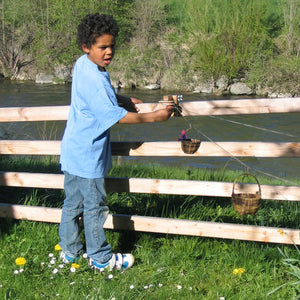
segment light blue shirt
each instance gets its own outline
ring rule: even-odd
[[[87,55],[83,55],[76,62],[73,72],[71,101],[70,110],[67,123],[61,145],[61,154],[60,161],[62,171],[66,171],[70,174],[86,178],[100,178],[106,176],[112,164],[110,141],[110,128],[128,113],[124,108],[119,107],[113,88],[111,84],[108,72],[99,70],[97,65],[88,59]]]

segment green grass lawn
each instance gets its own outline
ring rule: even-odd
[[[59,252],[54,248],[58,241],[58,224],[52,224],[4,219],[0,219],[0,299],[191,299],[248,299],[296,299],[300,298],[299,249],[293,245],[280,245],[243,241],[172,235],[107,230],[107,237],[115,252],[132,252],[136,260],[134,266],[126,272],[114,271],[100,274],[89,269],[85,258],[81,258],[74,273],[70,271],[71,266],[67,265],[62,268],[58,259]],[[280,201],[264,201],[256,216],[241,216],[234,211],[230,199],[189,196],[110,193],[108,202],[112,213],[121,213],[220,222],[247,224],[277,227],[299,228],[299,204]],[[115,166],[109,176],[121,176],[232,181],[237,174],[229,171],[174,170],[151,166],[140,167],[126,166],[119,167]],[[29,205],[61,206],[63,199],[63,191],[42,190],[3,188],[1,199],[6,197],[13,202],[18,202],[13,196],[18,197],[20,203],[25,203]],[[17,266],[14,261],[18,257],[23,257],[27,260],[24,266]],[[272,291],[282,285],[280,289],[268,295]],[[260,178],[261,183],[268,180]],[[51,252],[54,258],[48,257]]]

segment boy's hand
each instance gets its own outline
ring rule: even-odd
[[[135,98],[130,98],[132,103],[133,103],[134,108],[137,113],[139,110],[139,108],[134,104],[138,104],[143,103],[143,101]]]

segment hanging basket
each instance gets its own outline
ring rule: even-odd
[[[246,173],[245,173],[236,177],[233,184],[232,195],[233,206],[236,211],[241,215],[245,215],[247,214],[254,215],[259,208],[261,204],[261,188],[259,183],[256,177],[253,175]],[[235,185],[237,181],[237,180],[242,177],[242,178],[247,177],[253,177],[255,180],[258,186],[258,191],[255,193],[236,193],[235,190]]]
[[[188,154],[192,154],[196,152],[199,148],[201,141],[196,139],[186,139],[181,141],[181,147],[184,153]]]

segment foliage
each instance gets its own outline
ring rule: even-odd
[[[273,52],[272,40],[268,32],[270,12],[267,9],[266,4],[269,0],[262,1],[258,0],[246,1],[233,1],[212,0],[208,1],[188,1],[189,6],[190,28],[195,40],[192,50],[194,58],[195,67],[198,68],[209,76],[213,76],[216,79],[225,74],[230,78],[237,77],[243,77],[245,73],[256,60],[260,60],[268,58]]]
[[[224,74],[227,78],[244,78],[250,81],[254,86],[258,86],[263,78],[267,78],[271,72],[265,70],[265,65],[269,66],[275,61],[279,64],[278,68],[284,70],[292,65],[286,66],[281,57],[291,62],[295,61],[299,58],[300,48],[300,20],[297,16],[300,11],[300,4],[298,0],[253,0],[249,1],[235,0],[164,0],[160,1],[124,0],[93,0],[89,1],[69,0],[41,0],[27,1],[5,0],[2,7],[0,37],[0,74],[7,78],[16,79],[23,69],[28,72],[29,68],[51,72],[58,66],[71,67],[78,56],[82,53],[75,43],[76,27],[84,15],[97,11],[114,15],[119,24],[120,30],[118,41],[118,62],[112,73],[119,79],[125,79],[137,86],[139,80],[145,84],[149,82],[161,84],[163,89],[191,90],[195,84],[194,78],[205,77],[217,80]],[[288,81],[295,86],[299,80],[296,75],[292,79],[280,78],[278,82],[283,83],[283,88],[290,89],[288,84],[284,85]],[[269,86],[276,85],[273,80],[268,80]],[[292,73],[291,67],[287,72]]]

